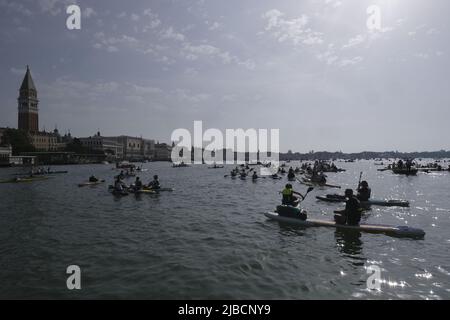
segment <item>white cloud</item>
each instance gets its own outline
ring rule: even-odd
[[[341,67],[345,67],[347,66],[354,65],[362,61],[363,59],[362,57],[358,56],[356,57],[350,58],[346,58],[339,61],[338,65]]]
[[[209,27],[209,31],[210,30],[212,31],[217,29],[220,28],[221,25],[219,24],[221,23],[215,22]]]
[[[89,7],[87,7],[87,8],[83,10],[83,17],[88,18],[92,17],[93,16],[97,15],[94,9],[93,9]]]
[[[309,20],[308,16],[303,14],[296,18],[290,19],[284,19],[285,14],[276,9],[272,9],[263,14],[262,18],[266,20],[267,24],[264,29],[280,42],[290,42],[295,45],[303,44],[308,45],[322,44],[323,42],[322,38],[323,34],[320,32],[315,31],[307,27]]]
[[[11,73],[17,76],[24,76],[26,71],[26,69],[24,68],[19,68],[11,67],[10,70]]]
[[[173,27],[169,27],[169,28],[162,31],[161,34],[161,38],[164,39],[169,39],[179,41],[183,41],[185,40],[185,36],[182,34],[175,31]]]
[[[3,8],[9,12],[19,13],[24,15],[26,16],[30,16],[33,14],[31,10],[30,10],[25,6],[17,1],[14,1],[0,0],[0,7]]]
[[[364,35],[360,34],[352,38],[350,38],[348,42],[344,45],[343,45],[342,49],[346,49],[349,48],[354,47],[364,42],[366,38]]]

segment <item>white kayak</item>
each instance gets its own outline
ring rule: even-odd
[[[287,217],[281,216],[277,213],[273,212],[266,212],[265,215],[268,218],[276,221],[288,223],[306,227],[331,227],[336,228],[342,230],[350,230],[361,231],[371,233],[375,233],[384,234],[389,236],[400,237],[407,237],[421,239],[425,237],[425,232],[421,229],[413,228],[406,226],[395,226],[371,224],[360,224],[359,226],[343,225],[338,224],[333,221],[326,220],[312,219],[303,220],[296,218]]]
[[[401,207],[409,207],[409,202],[405,200],[393,200],[385,199],[387,200],[378,199],[380,200],[373,199],[371,199],[367,201],[360,201],[361,205],[364,206],[368,206],[373,205],[377,206],[394,207],[394,206]],[[345,202],[346,200],[345,196],[337,195],[328,195],[324,196],[316,196],[316,199],[327,202],[337,202],[335,203]]]

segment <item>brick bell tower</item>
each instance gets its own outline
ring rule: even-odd
[[[29,132],[39,132],[38,111],[38,106],[37,91],[30,73],[29,67],[27,64],[27,70],[20,89],[20,93],[18,99],[18,129],[23,130]]]

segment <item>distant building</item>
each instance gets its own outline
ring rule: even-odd
[[[0,146],[0,166],[9,166],[10,162],[10,159],[12,155],[12,148],[9,144],[9,146]]]
[[[157,161],[170,161],[171,159],[171,155],[172,147],[165,143],[158,143],[156,144],[155,145],[155,149],[154,160]]]
[[[142,151],[144,159],[148,160],[152,160],[154,158],[155,154],[155,141],[153,140],[143,139],[143,147]]]
[[[142,138],[127,136],[122,136],[112,137],[108,137],[108,139],[113,140],[122,145],[123,151],[123,159],[129,160],[140,161],[144,159],[144,153],[143,155],[144,145],[144,141]]]
[[[83,146],[89,149],[103,152],[107,155],[107,159],[114,160],[123,159],[124,156],[123,151],[123,145],[114,138],[109,138],[101,136],[99,131],[97,134],[91,137],[83,138],[79,138]]]
[[[0,147],[2,144],[2,139],[5,131],[9,129],[7,128],[0,128]]]

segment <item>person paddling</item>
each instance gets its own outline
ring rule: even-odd
[[[257,175],[256,171],[254,171],[252,177],[253,181],[254,180],[258,179],[258,175]]]
[[[89,182],[98,182],[98,178],[96,178],[93,174],[91,177],[90,175]]]
[[[153,177],[153,181],[151,181],[148,185],[149,188],[154,190],[156,189],[160,189],[160,184],[159,180],[158,175],[154,175]]]
[[[136,177],[134,185],[134,191],[138,191],[142,189],[143,185],[142,182],[139,177]]]
[[[335,211],[336,215],[334,217],[337,224],[359,225],[361,217],[361,212],[360,203],[358,199],[354,195],[352,189],[345,189],[345,195],[347,199],[345,209],[343,210]]]
[[[123,192],[124,190],[124,185],[122,181],[121,180],[120,176],[119,175],[116,179],[114,187],[114,190],[117,192]]]
[[[291,184],[286,184],[284,189],[282,191],[282,203],[283,205],[296,206],[298,203],[298,198],[293,195],[299,195],[303,200],[304,198],[304,196],[300,193],[293,190]]]
[[[359,186],[357,192],[357,196],[356,196],[359,201],[368,201],[371,197],[371,189],[370,189],[367,181],[362,181]]]

